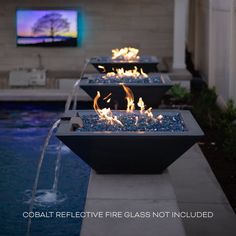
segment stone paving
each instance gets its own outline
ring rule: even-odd
[[[169,167],[167,171],[161,175],[99,175],[94,172],[92,172],[88,189],[85,211],[102,212],[103,216],[100,218],[86,218],[83,222],[81,232],[81,236],[137,236],[204,236],[232,236],[236,235],[236,217],[215,177],[212,172],[198,145],[195,145],[173,164]],[[170,215],[161,218],[161,215],[141,218],[141,212],[151,213],[156,212],[181,212],[210,212],[214,216],[211,218],[177,218]],[[140,214],[135,217],[136,212]]]

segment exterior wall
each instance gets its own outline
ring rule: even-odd
[[[85,58],[98,55],[110,55],[112,48],[126,46],[132,46],[140,48],[142,54],[152,54],[161,57],[173,57],[173,18],[174,0],[116,0],[112,1],[106,0],[97,1],[87,0],[70,0],[66,1],[62,0],[52,1],[42,0],[38,1],[34,0],[10,0],[1,2],[0,15],[0,71],[7,71],[19,67],[38,67],[38,61],[37,55],[41,54],[44,67],[49,70],[60,71],[64,70],[67,71],[80,70],[84,62]],[[71,7],[79,8],[83,12],[85,25],[84,40],[80,48],[17,48],[15,40],[16,36],[15,21],[15,12],[16,8],[33,8],[36,7]]]
[[[235,0],[192,0],[192,2],[195,6],[195,20],[193,24],[195,30],[190,37],[191,39],[194,33],[194,47],[190,48],[191,51],[192,49],[194,62],[196,69],[200,71],[206,79],[210,87],[216,86],[216,90],[219,95],[219,102],[223,105],[225,105],[226,101],[231,98],[236,102],[236,59],[235,61],[236,53],[235,49],[236,37],[235,33],[236,21]]]
[[[187,0],[175,0],[174,17],[174,46],[173,51],[174,49],[173,64],[173,69],[186,69],[185,58],[186,39],[187,31],[188,10],[189,1]]]
[[[194,64],[197,70],[200,70],[204,78],[208,78],[209,74],[209,42],[210,38],[209,29],[210,20],[209,13],[209,0],[191,0],[190,5],[190,19],[191,19],[189,27],[189,32],[187,46],[191,53],[192,53],[193,57]]]

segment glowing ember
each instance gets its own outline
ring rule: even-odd
[[[113,60],[117,59],[118,60],[131,61],[135,61],[139,60],[139,55],[138,57],[139,49],[134,48],[130,47],[124,47],[126,48],[117,49],[113,49],[112,52],[112,58]]]
[[[120,68],[116,69],[116,73],[114,72],[109,72],[101,78],[107,79],[112,78],[118,79],[127,78],[133,77],[131,78],[137,79],[141,79],[148,78],[148,76],[145,72],[144,74],[142,67],[140,70],[140,72],[139,72],[137,67],[135,66],[133,70],[124,70],[124,68]]]

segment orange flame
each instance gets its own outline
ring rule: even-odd
[[[122,126],[123,126],[122,122],[118,120],[117,116],[113,116],[113,114],[110,108],[106,108],[100,109],[100,107],[98,105],[98,101],[101,96],[99,91],[97,91],[97,95],[95,96],[93,105],[94,109],[98,115],[101,120],[106,120],[109,124],[113,125],[114,124],[118,124]]]
[[[142,97],[140,97],[137,104],[138,106],[139,108],[140,106],[140,113],[143,114],[145,110],[145,105],[143,99],[142,101]]]
[[[134,100],[134,96],[132,91],[129,87],[125,86],[122,82],[121,84],[126,94],[127,106],[127,107],[126,111],[129,112],[133,112],[135,108]]]
[[[124,68],[120,68],[116,69],[116,73],[114,72],[109,72],[105,75],[102,77],[105,79],[107,79],[111,77],[116,77],[114,78],[121,79],[127,77],[132,77],[136,79],[148,78],[148,76],[145,72],[144,74],[142,67],[140,70],[140,72],[139,72],[137,67],[135,66],[133,70],[124,70]]]
[[[145,112],[146,115],[150,118],[155,120],[152,112],[152,107],[148,108]]]
[[[106,100],[111,97],[112,93],[109,93],[105,98],[104,96],[103,100]]]
[[[116,117],[118,116],[114,116],[110,108],[105,108],[101,109],[98,104],[98,101],[101,96],[99,91],[97,91],[97,95],[95,96],[93,106],[100,119],[103,120],[107,121],[110,125],[118,124],[122,126],[123,126],[122,122]],[[137,104],[140,109],[140,114],[142,115],[146,115],[146,116],[154,121],[162,123],[163,119],[163,115],[159,115],[155,118],[152,112],[152,107],[149,108],[145,110],[145,104],[141,97],[140,97]],[[122,87],[124,90],[126,94],[127,106],[126,112],[131,113],[135,110],[134,96],[132,90],[128,87],[121,83]],[[107,101],[107,103],[109,103],[111,98],[109,97],[113,94],[109,93],[103,100],[109,99]],[[139,121],[139,116],[135,116],[135,125],[137,125]]]
[[[101,65],[98,65],[98,68],[102,69],[102,72],[105,73],[106,71],[105,67]]]
[[[139,49],[134,48],[130,47],[124,47],[126,48],[117,49],[113,49],[112,52],[112,59],[119,59],[127,61],[135,61],[139,59],[138,52],[139,54]]]

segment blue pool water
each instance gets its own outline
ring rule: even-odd
[[[32,189],[40,153],[43,144],[50,127],[58,118],[64,107],[43,107],[39,105],[26,105],[17,110],[13,105],[7,110],[5,106],[0,108],[0,236],[17,236],[26,235],[27,225],[27,219],[23,218],[23,213],[29,210],[29,205],[24,202],[26,197],[23,193],[27,190]],[[60,204],[55,206],[35,207],[33,211],[46,212],[50,211],[54,212],[58,211],[73,212],[83,211],[85,202],[88,182],[90,170],[88,166],[67,148],[68,147],[62,146],[62,156],[58,190],[66,196],[66,200]],[[36,236],[40,235],[49,236],[79,236],[82,219],[76,218],[44,218],[32,219],[31,230],[31,235]],[[41,171],[38,189],[51,189],[53,182],[58,140],[55,136],[51,140]]]

